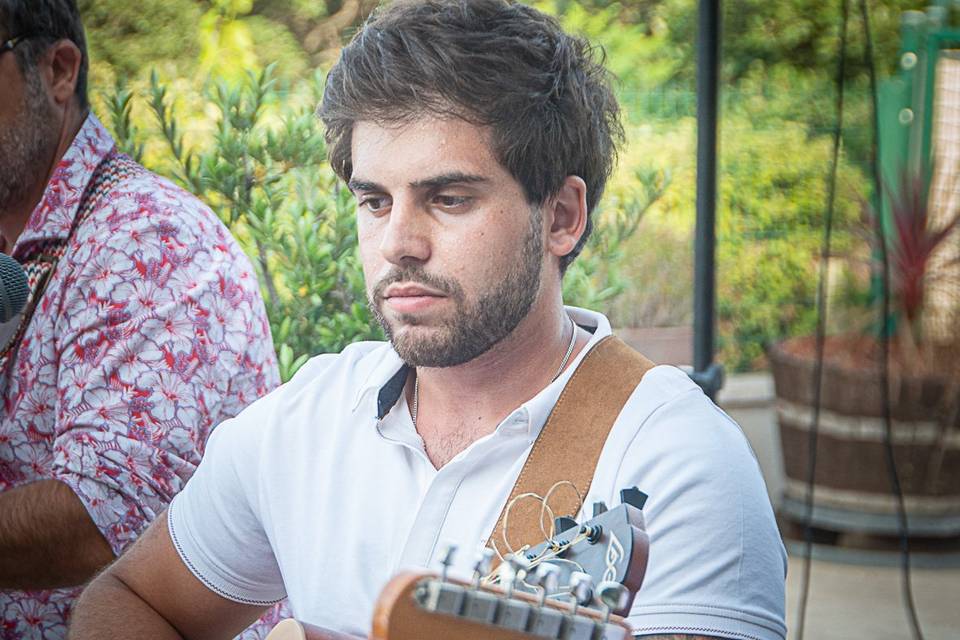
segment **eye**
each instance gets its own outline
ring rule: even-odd
[[[462,208],[469,203],[470,198],[466,196],[443,194],[438,194],[433,197],[433,203],[438,206],[447,209],[453,209]]]
[[[361,196],[358,201],[358,207],[365,209],[371,213],[375,214],[382,213],[390,206],[390,199],[383,196],[370,195],[370,196]]]

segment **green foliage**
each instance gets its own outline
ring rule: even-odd
[[[680,59],[680,49],[667,40],[666,28],[653,30],[643,19],[650,17],[648,13],[631,11],[629,7],[621,3],[602,3],[595,6],[564,0],[542,0],[533,4],[541,10],[559,17],[564,29],[582,36],[604,50],[606,67],[617,77],[621,94],[632,95],[658,87],[678,72],[676,66]]]
[[[608,193],[594,213],[594,230],[583,253],[568,267],[563,283],[563,296],[567,304],[593,309],[607,308],[611,302],[625,292],[630,283],[624,276],[623,267],[628,256],[626,249],[628,242],[635,234],[647,211],[663,196],[670,184],[670,173],[651,167],[636,169],[634,176],[636,186],[631,191]]]
[[[192,0],[139,0],[135,3],[124,0],[79,0],[78,4],[87,34],[88,47],[93,65],[94,77],[103,77],[108,69],[116,76],[133,77],[142,69],[151,67],[162,61],[174,63],[181,73],[191,68],[200,48],[199,34],[197,28],[202,12],[201,4]]]
[[[734,371],[754,368],[768,345],[786,337],[810,333],[815,328],[817,271],[825,226],[825,197],[831,149],[830,138],[809,139],[802,125],[786,122],[777,129],[754,129],[749,122],[737,121],[735,145],[724,152],[718,218],[717,264],[719,339],[720,359]],[[851,230],[860,218],[858,196],[866,182],[858,170],[842,164],[834,221],[833,253],[845,253],[853,240]]]
[[[144,143],[138,142],[139,136],[139,131],[137,127],[132,121],[132,104],[133,94],[126,86],[125,82],[118,78],[113,93],[107,96],[108,103],[107,107],[111,120],[112,129],[116,134],[118,148],[138,162],[142,162],[144,150]]]

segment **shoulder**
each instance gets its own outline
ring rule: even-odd
[[[370,341],[351,344],[338,354],[322,354],[313,357],[299,369],[292,379],[253,403],[237,416],[214,430],[214,437],[230,435],[256,443],[275,439],[278,430],[283,430],[283,440],[289,444],[291,438],[296,440],[299,430],[312,430],[337,414],[351,411],[358,395],[374,376],[396,356],[387,343]]]
[[[224,313],[231,309],[253,326],[256,333],[263,334],[266,323],[256,272],[241,248],[215,214],[195,197],[121,155],[119,178],[97,201],[96,206],[80,224],[63,258],[65,284],[72,297],[83,296],[76,304],[85,304],[84,291],[94,287],[97,299],[128,308],[141,304],[145,309],[158,308],[180,301],[194,303],[208,315],[214,315],[222,304]]]
[[[783,638],[784,584],[786,558],[758,461],[740,427],[716,405],[679,369],[659,366],[649,372],[630,400],[637,412],[627,418],[620,463],[613,486],[617,489],[635,485],[649,497],[643,510],[651,545],[647,575],[631,615],[635,630],[646,633],[697,628],[723,638],[750,629],[749,638]]]
[[[214,227],[226,229],[210,208],[193,194],[145,168],[126,156],[119,154],[112,157],[107,177],[113,183],[96,199],[96,206],[88,218],[110,227],[133,223],[138,221],[164,224],[182,222],[182,226],[200,224],[199,228],[184,229],[198,235],[209,231]]]
[[[619,464],[611,485],[616,488],[636,486],[649,496],[644,511],[652,541],[670,548],[667,552],[680,558],[682,549],[698,548],[702,535],[724,540],[735,549],[749,549],[750,563],[757,561],[782,579],[784,562],[781,542],[759,464],[749,442],[738,424],[718,407],[681,370],[671,367],[657,367],[649,372],[628,403],[637,411],[634,415],[622,415],[615,430],[619,432]]]
[[[739,425],[709,399],[684,371],[672,366],[657,366],[647,373],[626,404],[622,418],[631,436],[630,454],[637,455],[659,456],[669,452],[694,458],[701,457],[707,452],[722,453],[725,457],[735,453],[753,457],[749,444]]]
[[[232,270],[239,267],[243,277],[253,277],[252,267],[240,247],[214,212],[196,197],[168,180],[149,171],[125,156],[116,156],[117,179],[98,199],[95,207],[78,227],[73,244],[75,258],[82,263],[94,255],[101,255],[99,247],[110,246],[114,257],[124,256],[142,261],[141,268],[149,268],[149,261],[153,260],[171,267],[196,265],[205,269],[221,270],[224,265],[230,265]]]

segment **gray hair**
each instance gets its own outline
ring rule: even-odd
[[[25,74],[34,70],[40,58],[54,42],[64,39],[70,40],[80,49],[82,56],[75,93],[80,106],[85,109],[89,106],[87,94],[87,83],[89,60],[87,52],[85,36],[76,0],[0,0],[0,39],[4,40],[18,36],[29,35],[33,37],[18,46],[14,51],[20,70]]]

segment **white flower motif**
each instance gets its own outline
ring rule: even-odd
[[[196,334],[194,321],[185,314],[178,314],[173,317],[147,319],[140,327],[141,332],[147,336],[160,348],[169,351],[189,351]]]
[[[189,194],[124,159],[123,174],[78,229],[50,280],[40,306],[27,329],[13,365],[0,370],[5,401],[0,407],[0,491],[66,472],[78,474],[70,479],[109,543],[119,551],[134,540],[194,472],[211,427],[236,414],[258,395],[257,381],[236,366],[223,369],[220,357],[264,371],[259,384],[267,390],[278,383],[271,344],[249,326],[267,326],[259,301],[255,278],[247,279],[251,265],[214,214]],[[77,204],[94,171],[114,143],[94,116],[89,117],[54,173],[37,211],[23,234],[40,245],[73,225]],[[63,638],[66,634],[65,616],[79,592],[78,588],[28,593],[0,590],[0,638]],[[211,316],[217,328],[207,326]]]

